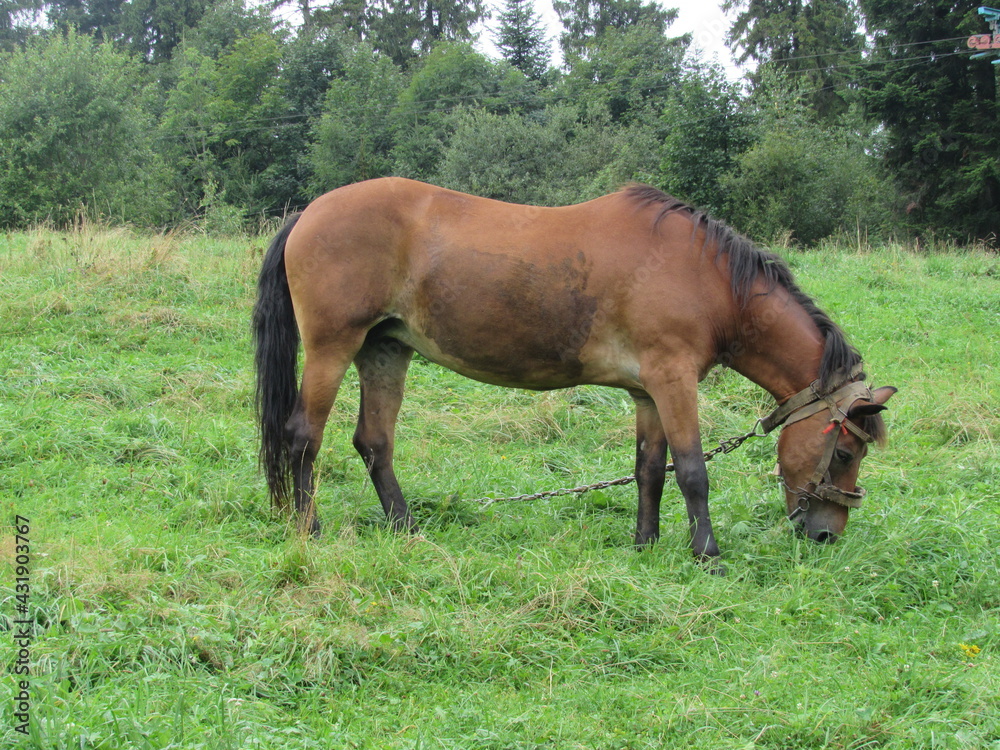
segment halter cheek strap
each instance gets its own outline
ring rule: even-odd
[[[760,425],[764,432],[768,433],[780,426],[794,423],[811,416],[825,409],[829,409],[832,414],[842,413],[844,418],[854,402],[860,399],[871,399],[872,394],[863,381],[856,381],[863,373],[863,365],[859,363],[853,367],[847,377],[847,382],[835,390],[822,391],[818,380],[794,395],[761,420]],[[865,433],[851,423],[847,423],[849,429],[854,428],[867,443],[871,440]],[[847,408],[841,411],[838,403],[845,403]]]
[[[846,417],[855,402],[859,400],[872,400],[871,391],[864,382],[854,378],[863,377],[863,366],[859,363],[850,371],[847,382],[834,390],[821,391],[818,381],[793,396],[760,421],[760,426],[765,435],[782,425],[786,426],[807,418],[826,410],[830,412],[830,423],[823,432],[827,437],[823,452],[815,470],[806,485],[793,491],[799,496],[798,506],[788,518],[792,519],[807,510],[812,499],[836,503],[851,508],[859,508],[866,493],[860,486],[853,492],[840,489],[833,484],[829,471],[840,435],[850,431],[865,443],[874,442],[871,436]]]

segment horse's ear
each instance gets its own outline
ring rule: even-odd
[[[897,390],[895,387],[887,386],[883,386],[872,392],[872,401],[858,401],[850,408],[847,417],[851,419],[861,418],[874,415],[887,409],[886,403]]]
[[[897,388],[890,386],[884,386],[873,390],[873,403],[884,405],[891,397],[891,396],[897,392]]]

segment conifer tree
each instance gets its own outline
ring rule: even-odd
[[[895,176],[906,199],[906,220],[917,232],[951,236],[962,241],[972,238],[996,238],[1000,227],[1000,90],[996,67],[987,59],[971,59],[965,36],[989,31],[972,2],[963,3],[960,9],[950,0],[912,0],[904,11],[888,0],[860,0],[866,26],[875,43],[859,82],[859,96],[869,114],[877,118],[886,129],[885,162]]]
[[[531,0],[505,0],[505,4],[499,15],[500,27],[496,34],[496,44],[503,58],[531,79],[540,79],[547,69],[550,57],[550,46],[545,34],[541,18],[536,14]]]
[[[475,35],[472,29],[487,16],[483,0],[370,0],[367,12],[367,38],[376,50],[390,56],[397,65],[406,67],[418,57],[427,54],[433,45],[440,41],[472,41]]]
[[[31,24],[35,19],[42,7],[41,0],[0,0],[0,52],[6,49],[12,49],[17,43],[22,42],[32,34]]]
[[[567,58],[585,56],[588,48],[603,37],[610,28],[622,30],[641,23],[654,29],[661,34],[665,34],[667,27],[677,18],[677,9],[664,9],[656,2],[646,2],[642,0],[553,0],[553,6],[564,29],[559,41]]]
[[[727,12],[737,11],[728,37],[741,65],[751,59],[760,64],[769,64],[779,72],[793,74],[800,83],[808,83],[813,90],[811,106],[822,119],[831,120],[843,113],[848,105],[844,95],[863,48],[863,37],[859,29],[860,23],[853,0],[726,0],[723,6]]]

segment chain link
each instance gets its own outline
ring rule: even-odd
[[[524,502],[551,497],[557,497],[572,494],[579,494],[594,490],[604,489],[609,487],[625,485],[635,481],[635,475],[630,475],[618,479],[604,481],[572,488],[565,488],[515,496],[494,498],[486,497],[469,500],[467,502],[489,505],[501,502]],[[717,455],[730,453],[736,450],[747,440],[754,437],[762,437],[768,433],[758,431],[762,424],[759,419],[751,431],[742,435],[723,439],[716,448],[711,449],[703,454],[703,460],[707,462],[712,460]],[[668,473],[676,470],[673,462],[667,462],[665,469]]]

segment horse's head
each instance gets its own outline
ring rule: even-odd
[[[892,387],[883,387],[870,391],[861,383],[851,383],[790,414],[777,443],[779,468],[783,481],[788,515],[810,539],[820,542],[833,542],[842,534],[847,522],[850,508],[860,506],[864,491],[856,485],[861,462],[867,453],[869,443],[884,440],[884,427],[879,413],[896,390]]]

